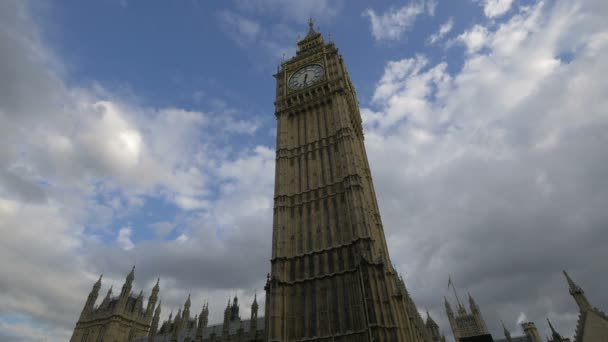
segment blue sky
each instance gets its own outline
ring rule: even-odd
[[[0,4],[0,174],[0,270],[0,338],[8,341],[67,340],[92,284],[104,272],[103,289],[120,286],[132,265],[136,263],[136,288],[148,292],[160,276],[164,318],[179,307],[191,292],[195,311],[209,300],[211,322],[219,322],[226,297],[238,294],[245,314],[256,290],[261,295],[270,253],[272,196],[274,177],[274,74],[284,52],[289,59],[299,36],[305,34],[310,16],[328,40],[330,35],[342,54],[358,94],[365,130],[366,144],[392,259],[421,310],[428,308],[447,336],[451,334],[442,308],[448,272],[462,292],[474,294],[492,333],[499,336],[501,318],[517,336],[522,321],[535,320],[544,335],[549,329],[542,323],[548,315],[564,335],[573,335],[577,312],[559,272],[566,267],[600,309],[608,307],[608,297],[596,275],[603,272],[596,260],[608,257],[605,247],[608,159],[600,147],[608,143],[606,101],[608,63],[602,60],[608,50],[607,6],[601,1],[464,0],[460,1],[290,1],[282,0],[186,1],[180,2],[109,0],[91,3],[79,1],[50,2],[6,1]]]

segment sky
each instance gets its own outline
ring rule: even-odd
[[[275,152],[274,75],[282,59],[293,55],[298,37],[306,34],[308,17],[339,48],[356,88],[364,123],[365,142],[392,260],[423,316],[429,311],[447,336],[451,336],[444,310],[443,295],[456,302],[447,285],[450,274],[462,301],[469,292],[479,305],[491,334],[502,336],[501,318],[514,335],[521,334],[520,322],[535,321],[543,337],[548,335],[547,316],[562,335],[573,336],[578,312],[560,270],[567,269],[595,306],[607,311],[608,211],[608,96],[608,2],[601,0],[527,1],[523,0],[303,1],[276,0],[174,1],[107,0],[93,2],[0,0],[0,309],[0,341],[67,341],[93,283],[103,273],[102,297],[110,285],[119,289],[132,266],[136,265],[134,290],[147,294],[160,276],[163,319],[178,309],[191,292],[193,313],[209,302],[211,323],[220,323],[227,298],[238,294],[243,318],[249,318],[249,306],[256,292],[261,305],[270,260]]]

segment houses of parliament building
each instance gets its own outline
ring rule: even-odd
[[[129,273],[119,294],[114,296],[111,288],[97,306],[102,279],[97,281],[87,299],[70,342],[176,341],[237,341],[384,342],[440,342],[446,340],[430,315],[423,319],[390,259],[364,144],[362,122],[355,91],[342,57],[333,42],[325,42],[322,35],[314,30],[311,20],[307,35],[297,43],[296,56],[282,63],[275,76],[276,82],[275,114],[277,121],[276,159],[271,264],[265,287],[265,313],[259,318],[257,298],[250,305],[249,317],[241,320],[240,305],[236,297],[228,301],[222,324],[208,325],[209,308],[205,304],[200,312],[190,312],[191,298],[187,299],[176,315],[160,323],[159,281],[154,287],[144,306],[143,291],[135,296],[132,291],[135,269]],[[483,319],[461,319],[467,312],[458,306],[456,314],[448,310],[454,336],[460,340],[487,333]],[[587,318],[596,325],[607,317],[595,309],[589,309]]]

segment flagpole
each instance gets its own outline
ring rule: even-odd
[[[451,275],[449,275],[449,284],[447,285],[451,285],[456,298],[457,302],[459,306],[459,308],[462,308],[462,306],[460,302],[454,285],[452,280],[451,279]]]

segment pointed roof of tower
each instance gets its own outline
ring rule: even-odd
[[[155,316],[159,316],[161,312],[161,309],[162,299],[158,304],[155,310]]]
[[[101,282],[103,277],[103,274],[101,274],[98,279],[96,283],[95,282],[95,286],[101,287],[99,286],[101,286]]]
[[[252,309],[256,309],[258,308],[257,297],[257,293],[254,293],[254,299],[252,305]]]
[[[134,275],[135,265],[133,265],[132,269],[127,276],[126,280],[127,279],[129,281],[133,281],[134,279]]]
[[[503,328],[503,332],[506,338],[508,339],[512,338],[511,337],[509,330],[506,327],[503,321],[501,319],[500,321]]]
[[[470,305],[476,305],[475,301],[469,292],[467,292]]]
[[[452,310],[451,306],[448,300],[446,299],[448,298],[444,296],[444,303],[446,310],[452,311]]]
[[[186,301],[184,305],[185,308],[189,308],[191,304],[191,295],[189,292],[189,294]]]
[[[426,312],[427,316],[426,321],[425,323],[427,327],[435,326],[438,327],[437,323],[434,320],[430,315],[430,314],[427,308]]]
[[[153,288],[153,292],[154,292],[158,293],[159,291],[159,284],[160,278],[157,278],[157,281],[154,287]]]
[[[549,319],[548,317],[547,320],[547,321],[550,327],[550,329],[552,333],[552,339],[555,341],[561,341],[562,339],[561,335],[555,330],[552,324]]]
[[[565,270],[563,270],[563,274],[564,274],[567,280],[569,287],[570,293],[573,294],[578,292],[583,293],[584,291],[573,281]]]
[[[308,22],[309,28],[309,30],[307,34],[304,39],[305,39],[318,35],[318,34],[314,29],[314,22],[312,18],[309,18]]]

